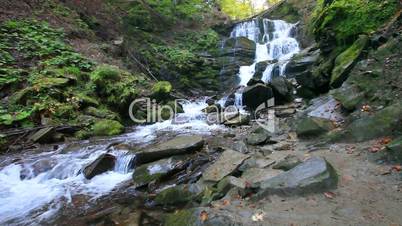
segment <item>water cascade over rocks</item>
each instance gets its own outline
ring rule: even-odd
[[[295,24],[291,24],[281,20],[274,20],[257,18],[253,20],[240,23],[236,25],[231,33],[231,38],[242,37],[246,37],[256,43],[255,58],[253,64],[246,66],[241,66],[239,70],[240,86],[244,87],[257,73],[256,68],[257,64],[265,63],[265,68],[262,73],[261,77],[256,79],[268,83],[274,76],[285,76],[284,73],[286,65],[291,57],[300,51],[299,45],[297,41],[293,36],[295,32],[296,26]],[[240,89],[235,96],[235,105],[241,108],[242,104],[241,96],[242,89]]]
[[[113,142],[134,144],[142,147],[163,136],[173,137],[182,134],[205,134],[210,135],[215,131],[225,130],[224,125],[208,124],[206,120],[207,115],[201,111],[208,106],[203,98],[192,102],[183,103],[184,113],[178,114],[175,119],[155,123],[150,125],[138,126],[128,133],[116,137],[91,141],[85,141],[58,146],[56,150],[51,146],[41,148],[40,152],[24,152],[6,156],[0,156],[0,225],[13,224],[40,224],[56,215],[58,211],[72,205],[75,195],[84,196],[86,201],[90,202],[110,193],[116,186],[130,179],[134,168],[133,163],[136,156],[125,150],[116,150],[110,147]],[[251,21],[238,24],[231,33],[231,37],[246,37],[255,42],[257,46],[253,65],[247,66],[242,66],[239,73],[240,85],[245,86],[254,75],[258,62],[269,61],[263,72],[261,80],[267,83],[279,70],[279,75],[283,76],[283,70],[288,59],[299,51],[298,42],[291,35],[295,25],[278,20],[256,19]],[[107,163],[105,167],[94,173],[92,166],[88,171],[92,174],[88,177],[85,172],[89,165],[103,156],[112,156],[113,163]],[[235,105],[242,106],[242,95],[239,91],[235,96]]]

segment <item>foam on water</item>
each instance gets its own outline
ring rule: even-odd
[[[44,152],[21,157],[21,161],[0,168],[0,225],[11,224],[37,224],[51,217],[58,212],[60,208],[70,203],[73,195],[82,194],[88,196],[91,201],[108,193],[119,184],[131,178],[132,164],[135,156],[123,150],[112,150],[108,153],[116,156],[117,160],[114,170],[96,176],[88,181],[80,171],[87,165],[106,152],[107,143],[102,145],[92,145],[74,150],[63,152],[64,146],[55,151]],[[205,114],[201,110],[207,106],[204,99],[196,101],[183,103],[184,113],[178,114],[178,118],[144,126],[138,126],[134,132],[113,139],[126,140],[135,140],[142,144],[157,138],[157,132],[162,131],[176,134],[189,133],[208,134],[215,130],[225,130],[222,125],[207,125]]]

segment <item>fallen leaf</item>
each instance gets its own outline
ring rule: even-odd
[[[245,181],[245,188],[251,188],[251,183],[247,181]]]
[[[206,222],[204,221],[208,220],[208,214],[204,209],[200,214],[200,221],[202,222]]]
[[[331,192],[324,192],[324,196],[327,198],[332,199],[335,197],[335,193]]]
[[[396,165],[392,167],[392,170],[399,171],[397,172],[401,171],[402,168],[401,165]]]
[[[265,213],[261,212],[257,212],[259,213],[255,213],[252,217],[252,221],[256,222],[261,221],[265,220],[264,219],[264,217]]]
[[[224,200],[223,201],[223,205],[225,206],[230,205],[230,201],[226,199]]]
[[[382,145],[386,145],[390,143],[392,140],[390,137],[385,137],[381,139],[379,143]]]

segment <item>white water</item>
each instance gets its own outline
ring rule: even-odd
[[[85,179],[80,170],[104,153],[109,143],[99,145],[88,145],[84,148],[79,148],[63,153],[65,146],[61,146],[58,150],[45,152],[38,154],[26,154],[22,156],[18,156],[21,160],[0,168],[0,225],[10,224],[37,224],[54,216],[63,206],[71,205],[72,197],[79,194],[86,195],[91,200],[107,194],[120,183],[130,179],[132,170],[130,166],[135,156],[129,154],[123,150],[113,150],[108,153],[114,155],[117,159],[114,170],[96,176],[90,180]],[[174,123],[170,120],[145,126],[138,126],[134,132],[123,135],[113,139],[123,141],[135,141],[139,143],[146,143],[158,137],[156,132],[171,132],[176,134],[193,133],[208,134],[215,130],[224,130],[221,125],[208,125],[205,121],[205,115],[200,111],[207,106],[204,100],[182,104],[185,112],[180,114]],[[77,146],[86,146],[82,144]]]
[[[296,39],[291,36],[291,31],[295,28],[295,24],[291,24],[281,20],[255,19],[254,20],[237,24],[231,33],[231,37],[246,37],[256,43],[256,49],[254,63],[248,66],[241,66],[238,75],[240,79],[239,86],[246,86],[248,82],[254,75],[256,63],[269,60],[278,60],[278,63],[274,64],[269,64],[263,73],[262,81],[268,83],[272,78],[272,73],[275,65],[279,67],[279,76],[285,76],[284,71],[287,63],[292,56],[300,51],[299,45]],[[236,95],[236,98],[242,98],[241,95]],[[240,103],[241,101],[236,99],[235,103]]]

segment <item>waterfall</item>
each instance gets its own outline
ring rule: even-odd
[[[295,27],[295,25],[281,20],[274,20],[257,18],[250,21],[243,22],[236,25],[230,35],[231,38],[240,37],[246,37],[256,43],[256,49],[254,63],[248,66],[241,66],[239,70],[240,86],[245,86],[254,75],[256,63],[271,60],[276,60],[279,62],[275,64],[268,64],[263,73],[262,81],[267,83],[272,79],[273,73],[276,66],[279,67],[279,76],[285,76],[284,71],[289,60],[292,56],[300,51],[299,45],[296,39],[291,36],[292,31]],[[237,95],[236,94],[236,98],[242,98]],[[240,103],[238,100],[236,103]]]

